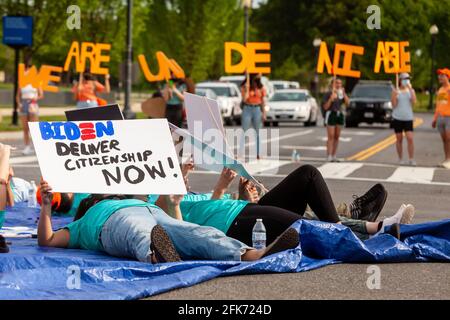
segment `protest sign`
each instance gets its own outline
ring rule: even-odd
[[[200,140],[204,141],[209,145],[233,158],[233,156],[226,139],[219,105],[218,105],[217,101],[193,94],[185,93],[185,103],[188,127],[188,129],[191,135]],[[217,137],[221,137],[218,140]]]
[[[110,56],[103,53],[111,50],[111,44],[101,43],[82,42],[80,47],[80,43],[76,41],[72,42],[72,43],[64,65],[64,71],[69,71],[72,60],[75,60],[76,73],[85,72],[88,59],[90,63],[90,73],[95,74],[104,75],[109,74],[109,69],[105,67],[102,67],[102,63],[110,61]]]
[[[185,74],[183,70],[174,59],[169,59],[163,52],[159,51],[156,54],[159,70],[158,74],[155,75],[151,72],[145,57],[142,53],[138,56],[138,60],[142,71],[145,77],[148,82],[152,82],[167,81],[172,78],[172,73],[175,78],[181,79],[185,78]]]
[[[326,66],[327,73],[337,76],[342,76],[349,77],[360,78],[362,72],[352,69],[352,58],[354,54],[359,55],[364,55],[364,47],[336,43],[334,50],[333,63],[331,63],[331,59],[328,50],[326,42],[322,41],[320,47],[317,68],[317,73],[323,73]],[[340,64],[340,59],[342,54],[344,54],[344,58],[342,66]]]
[[[166,114],[166,103],[163,97],[155,97],[154,98],[150,98],[142,102],[141,106],[142,112],[151,118],[165,118]]]
[[[30,130],[42,174],[52,187],[54,191],[61,192],[114,194],[185,194],[186,190],[167,122],[164,118],[152,120],[93,121],[89,122],[36,122],[30,123]]]
[[[397,42],[381,41],[378,43],[376,56],[374,68],[374,73],[379,73],[382,65],[383,65],[385,73],[394,73],[411,72],[410,59],[410,53],[404,49],[410,45],[408,41]]]
[[[57,83],[61,81],[60,75],[56,75],[53,73],[61,73],[62,69],[61,67],[46,65],[42,65],[38,71],[36,67],[32,65],[25,73],[25,65],[21,62],[18,67],[19,79],[19,87],[22,88],[28,85],[30,85],[35,88],[42,88],[43,91],[54,92],[58,92],[58,87],[48,84],[51,83]]]
[[[66,119],[69,121],[93,121],[116,120],[124,120],[124,117],[122,113],[118,104],[110,104],[112,105],[107,105],[101,108],[95,107],[79,109],[65,111]]]
[[[270,50],[272,45],[268,42],[248,42],[245,46],[236,42],[225,42],[225,73],[234,73],[241,74],[245,73],[256,74],[261,73],[266,74],[270,74],[271,70],[270,66],[265,66],[266,64],[270,64],[271,58]],[[232,58],[232,54],[234,50],[241,55],[241,61],[233,65]],[[259,53],[256,51],[265,51],[265,53]],[[259,64],[265,64],[262,66]]]
[[[172,132],[172,136],[177,144],[178,153],[181,154],[184,159],[189,158],[193,159],[195,166],[206,170],[221,173],[224,167],[231,169],[241,176],[252,181],[259,186],[260,184],[248,171],[242,163],[229,156],[209,145],[203,142],[192,135],[186,130],[179,128],[169,122],[169,126]],[[183,147],[181,148],[179,141],[183,141]]]

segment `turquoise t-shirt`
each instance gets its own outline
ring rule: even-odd
[[[177,93],[173,92],[172,97],[167,101],[167,105],[170,107],[172,105],[179,105],[184,104],[176,94]],[[178,85],[176,85],[177,90],[181,93],[183,94],[187,87],[183,82],[182,84]]]
[[[4,222],[5,216],[5,211],[1,210],[0,211],[0,230],[2,227]]]
[[[183,220],[189,222],[204,226],[208,226],[213,227],[226,233],[235,219],[248,203],[247,201],[239,200],[228,200],[221,199],[217,200],[186,201],[180,202],[180,207],[183,218]]]
[[[197,194],[193,193],[188,193],[183,197],[182,201],[197,201],[210,200],[212,196],[212,193],[201,193]],[[159,196],[160,195],[148,195],[148,200],[146,200],[150,203],[155,203]],[[222,198],[222,200],[226,200],[231,199],[232,194],[224,194]]]
[[[69,230],[70,236],[68,248],[79,248],[89,250],[104,251],[99,238],[99,237],[104,225],[110,216],[121,209],[129,207],[157,207],[144,201],[133,199],[128,199],[124,200],[104,200],[91,207],[82,218],[67,225],[65,228]]]

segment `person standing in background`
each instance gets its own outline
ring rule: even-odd
[[[29,131],[28,122],[35,122],[39,121],[39,109],[38,100],[43,99],[43,91],[41,86],[38,88],[33,87],[31,84],[29,84],[17,90],[16,97],[17,104],[19,107],[19,112],[21,120],[23,133],[24,143],[25,147],[22,153],[26,155],[33,153]],[[25,74],[27,74],[31,66],[28,62],[25,67]]]
[[[78,83],[73,86],[72,91],[74,95],[74,99],[77,101],[76,105],[78,109],[93,107],[97,107],[105,104],[103,99],[98,98],[97,94],[102,92],[106,93],[110,92],[109,74],[105,75],[105,85],[103,85],[95,79],[93,75],[88,71],[84,73],[80,73],[79,79]]]
[[[441,86],[437,93],[436,104],[436,109],[432,125],[433,128],[437,128],[441,136],[443,143],[444,147],[445,159],[441,166],[447,169],[450,169],[450,80],[450,71],[448,68],[438,69],[438,79]]]
[[[400,73],[399,80],[398,89],[392,91],[392,95],[391,100],[393,108],[392,118],[393,117],[392,126],[395,132],[396,138],[396,147],[399,159],[399,164],[403,165],[408,164],[412,166],[416,166],[416,162],[414,158],[413,121],[414,121],[413,107],[416,102],[416,95],[410,81],[410,77],[408,73]],[[409,162],[403,159],[403,132],[405,132],[408,148]]]
[[[183,79],[177,79],[172,77],[166,84],[163,90],[163,97],[166,102],[166,117],[169,122],[178,127],[181,128],[183,123],[184,95],[187,89],[187,87]]]
[[[330,91],[325,94],[323,100],[323,108],[325,112],[325,124],[327,128],[327,162],[339,162],[336,156],[339,141],[341,133],[341,128],[345,123],[345,117],[342,105],[349,106],[349,99],[342,84],[342,80],[338,78],[334,78],[331,83]]]
[[[255,129],[257,142],[257,159],[260,160],[260,138],[259,131],[262,127],[262,123],[266,120],[265,103],[266,91],[261,81],[261,75],[254,74],[250,74],[250,79],[245,78],[241,85],[241,92],[243,99],[243,108],[241,117],[242,127],[245,134],[251,128]],[[241,147],[245,146],[245,138],[241,140],[244,142]]]

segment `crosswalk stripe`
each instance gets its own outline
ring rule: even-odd
[[[363,164],[361,163],[327,163],[318,168],[324,178],[331,178],[335,179],[344,178],[348,176],[355,171],[363,166]]]
[[[10,164],[19,164],[35,162],[37,161],[37,157],[35,156],[23,156],[21,157],[15,157],[10,159]]]
[[[392,175],[386,181],[396,182],[415,183],[430,183],[433,179],[435,168],[427,168],[405,167],[401,167],[396,169]]]

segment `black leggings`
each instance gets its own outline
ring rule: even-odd
[[[246,206],[233,222],[227,233],[227,235],[243,242],[248,245],[252,244],[251,236],[253,227],[257,219],[262,219],[267,231],[267,243],[271,242],[297,220],[302,218],[308,204],[321,221],[336,223],[340,221],[334,204],[327,186],[320,172],[314,167],[310,165],[303,165],[290,174],[276,186],[261,198],[258,204],[250,204]]]
[[[168,121],[169,122],[174,125],[180,128],[182,127],[183,119],[183,105],[179,104],[181,105],[167,105],[166,108],[166,117]]]

